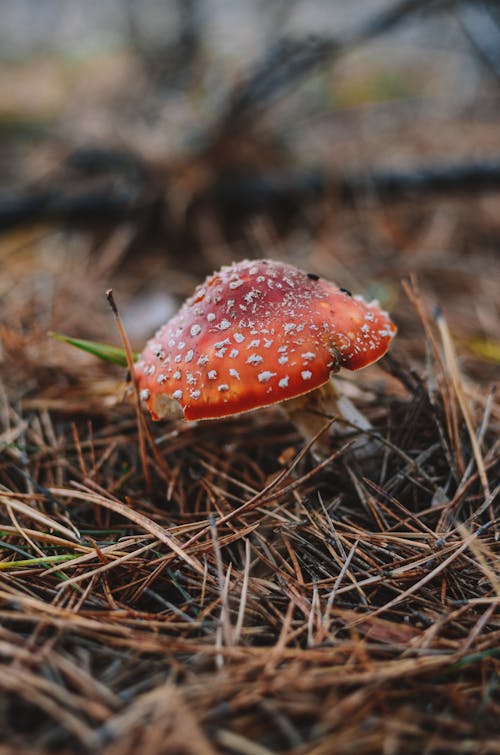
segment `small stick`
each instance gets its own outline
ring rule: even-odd
[[[140,395],[134,368],[134,362],[133,353],[124,327],[114,299],[112,289],[108,289],[106,292],[107,299],[111,307],[126,356],[129,373],[134,392],[138,433],[139,446],[142,466],[147,489],[151,490],[151,479],[147,454],[144,426],[144,420],[141,405]]]

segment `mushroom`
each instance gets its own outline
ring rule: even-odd
[[[154,420],[183,417],[187,420],[202,420],[225,417],[281,402],[308,440],[325,424],[325,415],[340,414],[358,429],[368,429],[369,423],[339,391],[331,378],[342,367],[355,371],[374,362],[385,354],[396,331],[395,325],[375,301],[369,303],[317,275],[305,272],[283,262],[263,259],[237,262],[208,277],[167,324],[160,328],[146,346],[134,367],[140,396]]]

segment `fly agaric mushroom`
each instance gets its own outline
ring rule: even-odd
[[[245,260],[223,268],[205,280],[184,304],[176,315],[149,340],[134,368],[140,396],[154,419],[183,417],[187,420],[200,420],[224,417],[282,402],[305,436],[310,439],[324,423],[324,414],[339,413],[358,428],[365,429],[370,425],[345,397],[340,396],[330,377],[342,367],[357,370],[376,361],[385,354],[397,329],[377,302],[368,303],[314,274],[308,274],[288,264],[270,260]]]

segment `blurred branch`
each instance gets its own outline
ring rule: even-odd
[[[83,223],[93,221],[114,222],[125,219],[131,215],[138,216],[145,206],[138,200],[137,192],[108,190],[102,189],[77,192],[69,194],[65,191],[51,190],[19,197],[7,198],[0,198],[0,231],[5,231],[29,223],[40,221],[62,221],[72,223]]]
[[[481,163],[471,163],[421,167],[410,171],[375,171],[371,174],[338,176],[330,174],[320,169],[287,177],[258,175],[248,179],[244,177],[221,180],[214,189],[220,203],[229,207],[252,210],[262,209],[276,202],[290,200],[321,199],[326,196],[336,196],[343,204],[352,204],[364,196],[373,195],[385,200],[407,199],[417,195],[463,193],[483,191],[495,191],[500,189],[500,159]]]
[[[370,39],[376,36],[386,33],[402,22],[406,22],[409,17],[415,14],[424,14],[433,13],[444,10],[450,6],[455,6],[464,2],[470,2],[475,0],[399,0],[360,26],[360,28],[354,34],[350,44],[356,44]]]
[[[0,191],[0,231],[40,220],[80,223],[96,221],[115,222],[125,218],[131,213],[137,215],[154,204],[150,194],[145,201],[146,187],[151,183],[151,173],[149,167],[140,156],[131,151],[113,148],[108,149],[91,147],[78,149],[68,155],[61,175],[54,178],[48,187],[38,191],[32,190],[23,196],[12,197],[10,193]],[[93,184],[85,186],[85,181]]]
[[[481,6],[485,8],[488,13],[491,20],[494,24],[496,28],[500,30],[500,7],[497,0],[482,0]]]
[[[500,56],[498,52],[498,48],[494,51],[488,46],[480,33],[471,24],[467,18],[462,16],[459,12],[455,12],[453,16],[459,27],[462,33],[467,40],[475,56],[485,70],[492,74],[497,83],[500,84]],[[491,13],[491,8],[486,8],[490,19],[494,24],[494,18]],[[495,22],[495,28],[499,31],[497,24]]]
[[[304,78],[321,66],[360,44],[390,31],[416,14],[434,13],[470,0],[401,0],[365,21],[349,36],[344,39],[334,37],[329,35],[278,39],[263,56],[247,80],[236,88],[226,109],[219,118],[218,134],[221,139],[243,128],[249,119],[257,116],[261,110],[271,105],[279,98],[284,96]]]
[[[375,171],[370,174],[340,175],[328,173],[320,169],[286,176],[263,174],[226,176],[192,197],[188,207],[208,199],[213,201],[223,210],[242,214],[269,211],[278,203],[294,203],[319,200],[332,195],[345,204],[352,204],[364,196],[376,196],[383,200],[394,201],[432,194],[464,194],[500,190],[500,158],[486,162],[430,166],[407,171]],[[163,208],[161,215],[168,215],[167,183],[160,189],[153,191],[145,171],[143,188],[139,185],[133,190],[94,189],[68,192],[66,188],[62,190],[50,190],[17,198],[0,199],[0,231],[5,231],[20,225],[37,221],[60,221],[78,223],[94,221],[115,222],[126,219],[136,219],[143,215],[150,217],[152,212]]]

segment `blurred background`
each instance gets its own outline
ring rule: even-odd
[[[478,380],[490,380],[498,361],[498,252],[500,244],[500,6],[494,1],[330,0],[85,0],[0,0],[0,312],[6,353],[22,344],[36,358],[58,365],[66,352],[46,338],[47,329],[118,343],[103,291],[112,286],[135,349],[175,311],[181,301],[208,272],[235,259],[264,256],[284,259],[383,302],[400,326],[397,353],[409,361],[423,358],[421,328],[400,284],[414,274],[430,307],[440,304],[460,347],[463,366]]]

